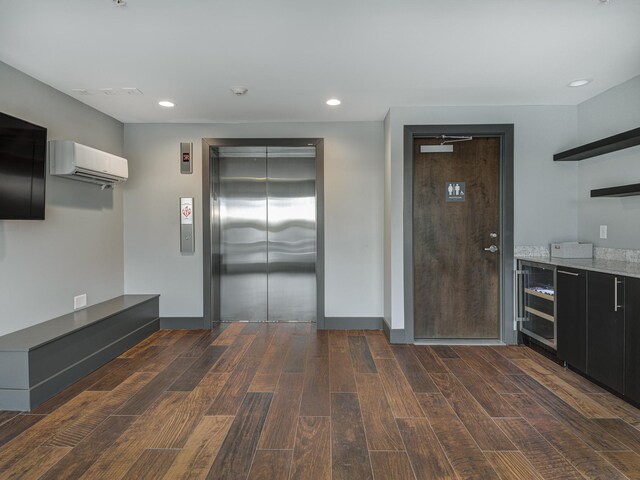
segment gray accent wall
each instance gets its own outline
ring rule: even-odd
[[[590,198],[590,191],[594,189],[622,185],[640,183],[640,145],[628,149],[584,160],[578,162],[578,231],[580,240],[590,242],[599,247],[634,249],[640,249],[640,195],[622,198]],[[578,108],[578,142],[575,146],[593,141],[640,127],[640,75],[630,80],[580,104]],[[599,239],[599,225],[608,225],[608,239]]]
[[[0,220],[0,336],[53,318],[73,311],[73,296],[86,293],[89,306],[124,294],[122,187],[117,187],[112,191],[103,191],[97,186],[47,175],[45,221]],[[48,139],[68,139],[118,155],[123,155],[123,124],[44,84],[0,61],[0,111],[48,128]]]
[[[553,154],[573,146],[577,138],[577,110],[575,106],[500,106],[454,107],[435,106],[431,107],[392,107],[385,120],[386,141],[385,168],[385,290],[388,300],[385,310],[385,322],[392,331],[405,329],[404,307],[403,222],[403,193],[404,125],[490,124],[514,124],[514,245],[544,245],[556,240],[576,239],[577,233],[577,165],[569,162],[553,162]]]
[[[125,288],[127,293],[152,292],[160,294],[160,317],[199,317],[203,316],[202,246],[203,230],[201,219],[202,197],[201,193],[202,151],[194,147],[193,175],[179,174],[179,142],[191,142],[199,146],[202,138],[324,138],[325,288],[325,317],[381,317],[383,313],[383,238],[384,146],[382,122],[336,122],[328,123],[185,124],[126,124],[125,129],[125,148],[129,161],[131,180],[124,186],[125,262]],[[181,254],[179,250],[179,196],[195,196],[195,216],[196,250],[194,254]]]

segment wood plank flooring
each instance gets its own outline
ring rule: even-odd
[[[640,411],[526,347],[391,346],[380,331],[317,331],[309,324],[237,324],[213,331],[159,331],[29,413],[0,412],[0,479],[165,479],[312,480],[533,479],[640,479]]]

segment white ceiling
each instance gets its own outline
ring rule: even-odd
[[[575,104],[640,74],[640,0],[611,0],[606,6],[598,0],[128,0],[126,7],[116,7],[111,0],[0,0],[0,60],[124,122],[217,122],[381,120],[390,106],[425,105],[506,105]],[[94,94],[80,97],[70,89],[83,88],[93,91],[103,88],[138,87],[144,96]],[[595,79],[589,86],[571,89],[566,86],[569,81],[585,77]],[[247,85],[249,94],[237,98],[228,89],[234,85]],[[332,109],[323,103],[330,97],[339,97],[344,103]],[[161,98],[175,101],[175,109],[164,109],[156,104]]]

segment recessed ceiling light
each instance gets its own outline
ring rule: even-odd
[[[159,101],[158,104],[161,106],[169,108],[174,107],[175,105],[173,102],[164,100],[163,101]]]
[[[593,80],[591,79],[579,79],[573,81],[568,84],[569,87],[580,87],[588,84]]]
[[[326,104],[330,106],[337,106],[341,104],[341,102],[339,99],[333,98],[326,101]]]

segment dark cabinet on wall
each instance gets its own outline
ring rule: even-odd
[[[587,340],[587,374],[596,380],[619,392],[623,392],[624,378],[625,311],[624,304],[625,278],[608,274],[593,272],[588,272],[588,317]]]
[[[577,369],[586,373],[587,363],[587,321],[586,317],[587,301],[587,273],[580,270],[558,267],[556,274],[556,312],[557,334],[557,357]]]
[[[640,403],[640,278],[625,278],[626,299],[625,306],[625,368],[624,395],[636,402]]]

